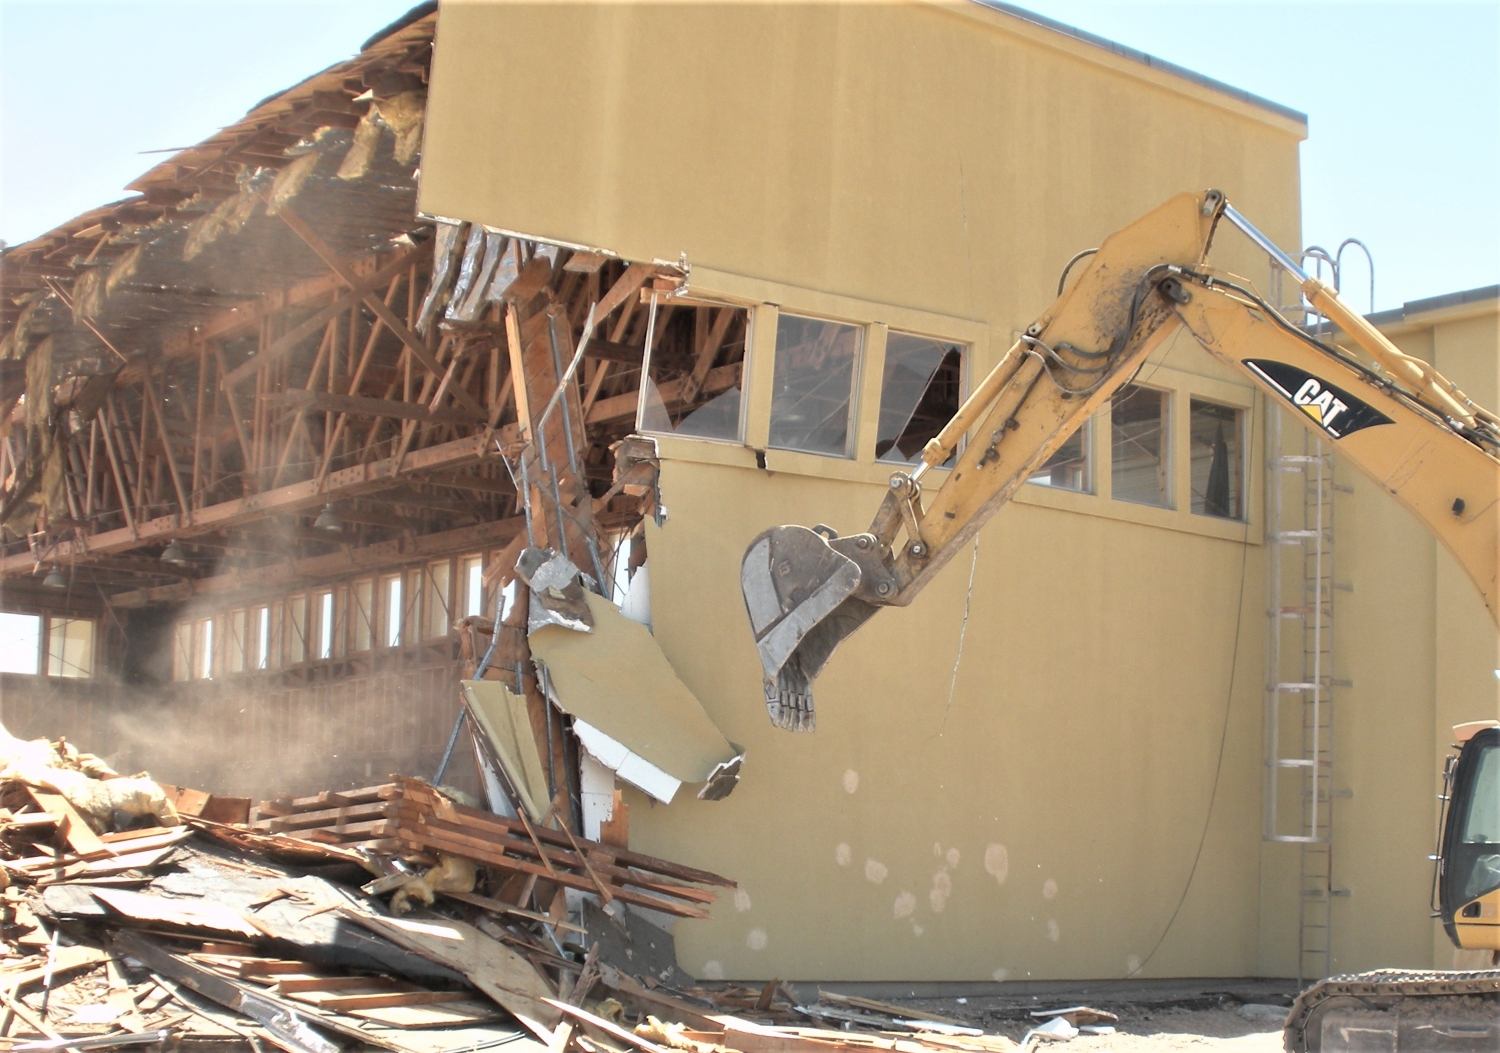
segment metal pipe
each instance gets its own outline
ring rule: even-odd
[[[1223,207],[1223,216],[1273,259],[1277,264],[1297,278],[1299,283],[1307,282],[1309,276],[1292,258],[1252,224],[1231,205],[1226,202]]]

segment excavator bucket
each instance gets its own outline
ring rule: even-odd
[[[831,547],[825,538],[809,528],[791,525],[771,528],[756,537],[744,556],[741,572],[742,591],[763,668],[766,701],[772,724],[791,731],[812,731],[815,727],[811,684],[838,644],[867,620],[878,608],[854,596],[863,575],[856,562]]]

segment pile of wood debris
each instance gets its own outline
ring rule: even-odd
[[[419,780],[258,803],[161,786],[167,805],[102,818],[75,807],[68,796],[0,770],[0,869],[5,881],[0,937],[0,1047],[20,1053],[158,1045],[204,1050],[280,1048],[288,1053],[345,1053],[357,1049],[436,1053],[519,1042],[585,1053],[712,1053],[830,1053],[878,1048],[910,1053],[1006,1053],[1015,1043],[950,1020],[919,1021],[897,1006],[832,995],[802,1006],[790,986],[773,981],[760,989],[694,986],[678,972],[631,968],[630,955],[603,953],[627,915],[624,905],[682,917],[702,917],[728,879],[574,835],[565,824],[509,819],[476,809]],[[568,889],[590,899],[578,925],[568,913]],[[651,927],[631,911],[637,929]]]

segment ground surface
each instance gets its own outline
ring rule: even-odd
[[[1070,1040],[1044,1043],[1043,1053],[1165,1053],[1178,1050],[1200,1053],[1282,1053],[1281,1022],[1298,988],[1292,981],[1234,979],[1186,981],[1122,981],[1081,984],[1056,983],[973,985],[921,985],[922,989],[901,990],[895,985],[825,985],[828,989],[883,1000],[942,1017],[965,1022],[1019,1041],[1036,1021],[1029,1016],[1032,1011],[1085,1005],[1118,1015],[1115,1035],[1082,1035]]]

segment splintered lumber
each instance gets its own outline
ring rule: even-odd
[[[672,1053],[669,1049],[632,1032],[620,1027],[612,1022],[568,1003],[548,998],[547,1003],[563,1014],[645,1053]]]
[[[273,1035],[277,1045],[293,1053],[340,1053],[340,1048],[307,1026],[291,1010],[291,1005],[257,992],[251,991],[202,967],[174,955],[144,936],[126,930],[115,934],[114,945],[117,951],[141,961],[148,969],[178,982],[209,999],[253,1019]]]
[[[536,968],[515,952],[466,923],[453,920],[431,921],[384,917],[346,907],[344,916],[414,953],[446,966],[462,974],[477,988],[507,1010],[530,1031],[545,1043],[549,1041],[560,1018],[548,1002],[554,991]]]
[[[58,831],[79,858],[90,859],[109,855],[113,852],[88,825],[86,821],[68,800],[60,794],[46,792],[33,788],[28,788],[29,794],[42,810],[58,818]]]
[[[325,846],[330,851],[406,852],[445,853],[486,865],[546,879],[563,886],[682,917],[705,918],[718,895],[708,887],[733,888],[735,883],[718,875],[635,852],[460,805],[421,780],[401,777],[392,782],[348,791],[329,791],[302,798],[283,797],[259,803],[252,826],[254,832],[224,830],[225,838],[278,838],[281,851],[292,851],[295,844]],[[490,910],[499,906],[465,900]]]

